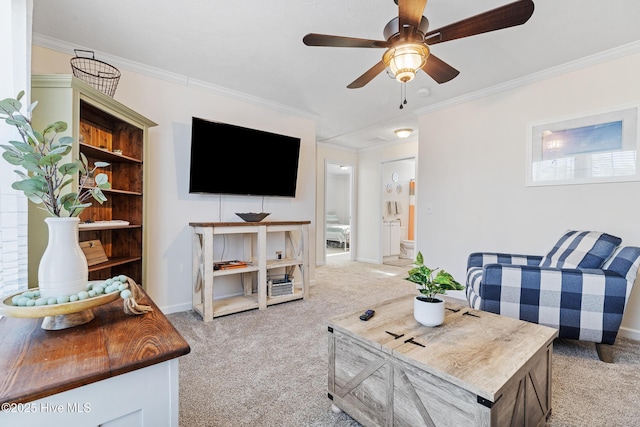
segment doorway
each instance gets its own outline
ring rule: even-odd
[[[382,263],[397,266],[410,266],[415,258],[414,250],[416,222],[415,207],[416,173],[415,156],[381,163],[382,189],[381,199],[382,203],[382,232],[381,236],[382,250]]]
[[[324,236],[325,264],[351,260],[353,256],[353,244],[354,240],[352,219],[353,205],[353,166],[348,164],[331,162],[327,161],[325,165],[325,222]]]

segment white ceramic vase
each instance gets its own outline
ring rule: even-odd
[[[437,302],[432,302],[420,300],[419,298],[427,298],[423,296],[416,296],[414,299],[414,317],[416,321],[425,326],[433,327],[441,324],[444,322],[445,312],[445,304],[443,300],[437,298]]]
[[[38,275],[38,284],[42,297],[48,298],[75,294],[86,289],[88,282],[88,267],[86,258],[78,242],[78,231],[79,217],[49,217],[45,219],[48,227],[49,237],[47,246],[39,264]]]

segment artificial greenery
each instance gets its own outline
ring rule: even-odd
[[[71,162],[63,162],[65,156],[71,152],[74,139],[69,136],[63,136],[57,139],[58,134],[67,130],[67,122],[58,121],[48,126],[41,132],[34,130],[29,116],[37,105],[37,101],[27,107],[26,115],[21,112],[22,106],[20,99],[25,95],[22,90],[15,99],[9,98],[0,101],[0,117],[6,124],[16,127],[23,141],[8,141],[8,145],[0,145],[4,149],[3,158],[12,165],[21,166],[24,170],[15,170],[21,179],[12,184],[12,188],[23,192],[29,200],[37,204],[43,204],[50,215],[57,217],[66,216],[75,217],[92,204],[88,201],[91,197],[101,204],[107,200],[101,189],[111,188],[107,175],[103,173],[93,176],[97,168],[108,166],[106,162],[95,162],[94,167],[90,169],[85,155],[80,153],[81,159]],[[67,187],[72,185],[75,174],[80,174],[78,192],[66,191]],[[90,177],[94,177],[95,187],[86,188],[85,184]]]
[[[419,290],[430,302],[434,299],[436,294],[443,294],[448,290],[462,290],[465,288],[451,276],[452,275],[438,268],[432,269],[424,265],[424,261],[422,253],[418,251],[414,265],[416,266],[408,271],[409,277],[405,279],[419,285]]]

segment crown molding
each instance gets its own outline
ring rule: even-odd
[[[318,115],[289,106],[277,103],[244,93],[188,77],[180,74],[174,73],[99,51],[95,51],[96,56],[100,56],[101,60],[110,64],[139,74],[196,89],[205,90],[212,93],[287,114],[315,121],[319,119]],[[74,49],[80,49],[93,50],[86,47],[78,46],[34,32],[32,40],[33,44],[69,55],[75,56]]]
[[[192,88],[206,90],[219,95],[224,96],[249,103],[280,112],[316,121],[319,119],[319,115],[300,110],[292,107],[277,103],[227,88],[219,86],[206,82],[189,78],[187,85]]]
[[[617,59],[640,52],[640,40],[619,47],[547,69],[477,91],[447,100],[415,110],[414,114],[418,116],[482,98],[510,90],[605,62]],[[104,61],[122,68],[146,76],[197,89],[204,90],[212,93],[288,114],[316,121],[320,119],[318,115],[292,107],[267,100],[248,94],[181,75],[102,52],[96,52]],[[68,43],[33,32],[33,44],[70,55],[75,55],[74,49],[91,49],[79,46],[73,46]]]
[[[457,105],[524,86],[571,72],[638,53],[640,52],[640,41],[636,41],[631,43],[557,66],[547,69],[496,85],[438,103],[415,110],[415,114],[421,115],[448,108]]]

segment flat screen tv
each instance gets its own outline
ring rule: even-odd
[[[295,197],[296,193],[300,146],[300,138],[277,134],[193,117],[192,124],[189,193],[203,193],[264,196]]]

